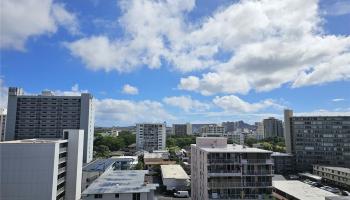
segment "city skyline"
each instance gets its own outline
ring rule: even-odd
[[[350,82],[350,26],[346,26],[350,18],[350,7],[345,0],[329,1],[324,0],[300,1],[211,1],[180,1],[176,3],[168,1],[103,1],[46,1],[40,4],[20,2],[11,2],[5,0],[1,16],[4,23],[1,33],[0,92],[0,107],[6,107],[8,87],[15,86],[22,87],[26,94],[37,94],[46,89],[54,91],[57,95],[75,95],[85,91],[91,93],[95,99],[97,126],[132,125],[145,122],[190,123],[205,123],[243,120],[250,123],[269,117],[283,118],[283,108],[292,108],[296,115],[350,115]],[[18,15],[12,15],[6,12],[12,9],[18,9]],[[8,25],[15,20],[19,29]],[[20,10],[32,10],[31,14]],[[246,19],[249,14],[253,22]]]

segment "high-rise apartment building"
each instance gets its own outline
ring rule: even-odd
[[[136,124],[136,148],[139,150],[153,151],[154,150],[161,150],[165,149],[166,141],[166,124],[165,122],[163,123],[150,123]]]
[[[273,161],[270,156],[273,152],[255,148],[250,148],[240,145],[227,144],[227,138],[219,137],[196,137],[196,144],[191,144],[191,199],[196,200],[221,199],[263,199],[263,198],[271,195],[272,191]]]
[[[31,200],[35,199],[58,200],[64,199],[71,200],[80,200],[81,190],[82,159],[83,153],[83,139],[84,135],[83,130],[64,130],[62,139],[55,138],[49,139],[26,139],[0,142],[0,199],[12,199]]]
[[[221,126],[214,124],[209,124],[211,125],[206,125],[201,127],[200,130],[200,135],[203,137],[219,137],[223,136],[225,132],[225,128],[222,126]]]
[[[173,124],[172,128],[173,134],[174,135],[192,135],[192,125],[189,123],[185,123],[187,124]]]
[[[263,122],[255,122],[256,130],[256,139],[259,140],[260,140],[264,139],[265,135],[264,130],[264,126]]]
[[[84,149],[83,162],[88,163],[92,160],[93,156],[94,117],[93,104],[93,98],[91,94],[87,93],[83,93],[79,96],[55,96],[52,92],[46,91],[39,95],[24,95],[22,88],[10,87],[8,95],[8,108],[6,126],[5,140],[13,140],[37,138],[61,138],[63,129],[84,129]]]
[[[5,137],[6,122],[7,110],[2,108],[1,110],[0,108],[0,141],[4,141]]]
[[[263,120],[263,124],[264,130],[265,138],[282,137],[283,137],[283,125],[281,120],[271,117]]]
[[[285,139],[287,152],[295,154],[297,170],[302,171],[312,171],[312,165],[324,165],[338,167],[346,167],[350,166],[350,116],[293,116],[292,110],[285,110]]]

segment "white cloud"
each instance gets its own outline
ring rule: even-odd
[[[96,120],[98,124],[104,124],[113,125],[117,124],[128,125],[134,124],[138,122],[161,122],[169,120],[174,120],[175,117],[164,110],[163,106],[160,102],[146,100],[142,101],[136,101],[113,99],[103,99],[99,100],[95,100],[96,116]]]
[[[0,47],[8,49],[25,50],[25,44],[28,38],[45,34],[50,34],[55,33],[60,25],[72,32],[78,32],[78,24],[75,15],[67,11],[62,4],[57,4],[50,0],[3,0],[1,3],[1,30],[0,28],[1,38]]]
[[[333,1],[325,1],[324,10],[326,15],[342,15],[349,14],[350,12],[350,4],[348,0],[335,0]]]
[[[3,79],[1,77],[0,80],[0,109],[3,108],[7,108],[8,98],[8,88],[5,84]]]
[[[203,111],[208,110],[210,109],[210,105],[206,103],[201,102],[197,100],[192,99],[190,96],[173,96],[171,97],[167,97],[163,98],[163,102],[169,105],[177,107],[187,112],[192,111]]]
[[[331,100],[334,102],[346,101],[345,100],[344,98],[343,98],[336,98]]]
[[[125,84],[123,87],[122,92],[126,94],[134,95],[138,94],[138,88],[130,85],[129,84]]]
[[[281,105],[277,103],[273,100],[269,99],[256,103],[250,103],[245,101],[234,95],[230,95],[228,96],[220,96],[222,97],[217,96],[213,99],[213,103],[226,111],[230,111],[238,113],[252,113],[260,111],[271,107],[277,109],[281,110],[284,106]]]
[[[74,84],[71,88],[71,90],[64,91],[60,90],[55,90],[52,92],[56,95],[63,96],[80,96],[82,92],[83,93],[88,93],[88,90],[82,90],[80,89],[78,84]]]
[[[342,80],[349,80],[350,73],[349,68],[350,36],[338,36],[325,33],[322,28],[324,19],[318,6],[318,0],[263,0],[259,1],[251,0],[239,1],[218,10],[195,23],[189,22],[187,16],[195,7],[195,0],[168,1],[134,0],[124,0],[119,3],[122,13],[119,20],[120,26],[125,32],[125,36],[121,38],[109,38],[103,35],[87,37],[66,44],[73,55],[82,59],[87,66],[92,69],[116,70],[122,72],[131,71],[143,66],[151,68],[159,68],[164,62],[183,72],[189,72],[205,70],[202,75],[190,75],[181,79],[178,88],[185,90],[198,92],[204,95],[211,95],[219,93],[238,93],[245,94],[251,90],[262,91],[268,91],[280,87],[285,84],[291,84],[293,88]],[[228,59],[218,59],[222,53]]]

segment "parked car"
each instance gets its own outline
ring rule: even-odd
[[[174,196],[177,197],[189,197],[189,195],[188,191],[178,191],[174,193]]]

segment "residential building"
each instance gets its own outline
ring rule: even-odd
[[[232,132],[228,132],[224,133],[224,137],[226,137],[230,140],[235,144],[237,144],[244,145],[245,135],[243,132],[234,131]]]
[[[5,136],[6,122],[7,110],[2,108],[0,110],[0,141],[4,141],[5,140]]]
[[[106,171],[111,170],[114,168],[114,165],[116,161],[117,160],[110,158],[106,159],[98,159],[91,162],[83,167],[82,172],[81,191],[83,191],[95,180]]]
[[[156,167],[156,166],[158,167],[161,165],[176,164],[176,161],[170,161],[169,158],[170,155],[168,151],[156,151],[152,153],[149,153],[145,152],[144,155],[144,159],[143,157],[145,167],[146,169],[150,169]]]
[[[44,139],[30,139],[16,140],[0,142],[0,199],[14,199],[26,200],[41,199],[54,200],[63,199],[76,200],[80,199],[81,195],[82,162],[84,134],[84,130],[63,130],[63,137],[60,139],[56,138]]]
[[[143,150],[151,152],[151,151],[156,150],[160,150],[165,149],[166,141],[166,124],[165,122],[163,123],[150,123],[136,124],[136,132],[137,130],[136,137],[136,146],[137,150]]]
[[[264,138],[282,137],[284,137],[283,130],[283,125],[281,120],[271,117],[263,120],[264,134]]]
[[[220,126],[216,124],[209,124],[211,125],[206,125],[201,127],[200,130],[200,135],[203,137],[219,137],[223,136],[225,132],[225,128],[222,126]]]
[[[320,176],[324,182],[339,186],[346,189],[350,190],[350,168],[338,167],[326,166],[318,165],[314,165],[313,168],[313,173],[316,175]]]
[[[148,184],[145,180],[145,175],[149,172],[146,170],[109,170],[104,173],[89,186],[82,194],[82,199],[85,200],[99,199],[106,200],[118,199],[121,200],[151,200],[155,199],[154,192],[158,186],[158,184]]]
[[[293,116],[293,112],[290,110],[285,110],[285,123],[286,135],[285,139],[287,152],[295,155],[297,171],[312,171],[312,165],[324,165],[338,167],[346,167],[350,166],[350,116]]]
[[[181,166],[177,164],[173,165],[161,165],[161,169],[162,179],[163,185],[166,186],[167,190],[174,190],[178,191],[185,190],[189,189],[190,182],[190,178]]]
[[[261,140],[264,139],[265,135],[264,128],[264,123],[262,122],[255,122],[255,126],[257,127],[256,130],[256,138],[257,140]]]
[[[174,135],[192,135],[192,125],[189,123],[185,123],[187,124],[173,124],[172,128],[173,134]]]
[[[273,152],[255,148],[250,148],[240,145],[227,144],[227,138],[221,137],[196,137],[196,144],[191,144],[191,199],[196,200],[221,199],[239,199],[243,198],[252,199],[264,198],[270,196],[272,191],[273,162],[271,158],[271,153]]]
[[[274,162],[274,173],[277,174],[281,174],[286,175],[291,174],[295,172],[295,160],[293,155],[292,154],[276,152],[273,152],[273,153],[271,156]]]
[[[273,195],[274,199],[281,200],[325,200],[327,196],[328,197],[337,197],[338,195],[332,193],[299,181],[294,181],[289,180],[285,181],[273,181]]]
[[[91,94],[87,93],[83,93],[79,96],[57,96],[49,91],[44,91],[39,95],[24,95],[22,88],[10,87],[8,94],[8,105],[5,140],[13,140],[37,138],[62,138],[62,129],[84,129],[84,141],[83,162],[88,163],[92,160],[93,156],[94,116],[93,105],[93,98]]]
[[[138,156],[120,156],[118,157],[112,157],[113,160],[115,160],[114,167],[114,169],[119,170],[130,170],[134,168],[138,163]]]

